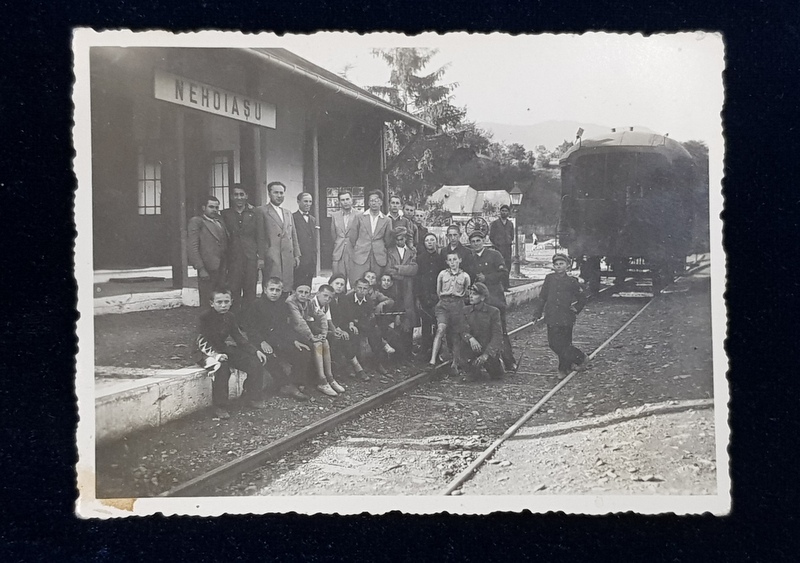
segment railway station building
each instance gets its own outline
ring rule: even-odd
[[[184,287],[188,275],[186,229],[188,219],[199,213],[208,193],[217,196],[223,209],[229,207],[231,187],[240,183],[255,206],[268,202],[267,183],[281,180],[287,187],[285,207],[294,212],[296,196],[304,191],[314,194],[314,213],[320,222],[320,268],[331,267],[330,213],[338,207],[338,188],[354,188],[354,202],[363,209],[363,196],[372,189],[387,190],[384,150],[384,123],[401,119],[414,127],[431,130],[432,126],[328,71],[284,49],[129,47],[92,47],[90,57],[94,270],[121,270],[171,266],[173,287]]]

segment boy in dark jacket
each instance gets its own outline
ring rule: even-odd
[[[535,319],[539,319],[544,311],[544,319],[548,329],[548,345],[557,354],[559,361],[558,369],[560,378],[565,377],[571,370],[574,365],[579,372],[585,370],[588,362],[588,356],[572,345],[572,334],[577,314],[585,304],[585,297],[582,289],[577,279],[566,274],[571,261],[565,254],[556,254],[553,258],[553,265],[554,273],[548,274],[542,286],[534,315]]]
[[[268,408],[261,398],[266,381],[271,385],[271,376],[265,369],[266,355],[251,344],[242,332],[234,316],[231,312],[232,296],[230,291],[214,289],[211,293],[211,309],[200,314],[197,342],[198,349],[201,356],[199,363],[213,375],[212,400],[216,415],[223,420],[229,418],[228,408],[229,400],[229,380],[232,368],[246,372],[242,397],[248,406],[259,409]]]

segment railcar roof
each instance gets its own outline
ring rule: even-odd
[[[679,142],[651,131],[626,129],[622,131],[618,131],[582,140],[566,152],[560,160],[561,165],[565,163],[575,154],[601,148],[626,147],[633,149],[651,147],[664,154],[671,160],[680,157],[691,157]]]

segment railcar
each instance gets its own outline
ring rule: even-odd
[[[665,136],[648,131],[626,128],[613,130],[610,134],[588,139],[580,139],[560,160],[562,187],[561,213],[558,229],[559,242],[580,262],[582,275],[592,289],[597,289],[602,274],[613,276],[619,283],[628,275],[651,276],[654,287],[659,287],[684,269],[687,256],[692,248],[698,189],[698,175],[691,155],[681,144]]]

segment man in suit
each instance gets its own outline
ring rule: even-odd
[[[377,190],[369,193],[368,204],[369,208],[362,214],[358,214],[356,228],[350,239],[353,250],[353,260],[352,267],[349,273],[351,286],[368,271],[374,271],[379,277],[387,263],[387,256],[386,249],[393,243],[391,227],[392,221],[381,210],[383,199],[381,192]]]
[[[270,201],[258,209],[262,216],[260,223],[261,231],[259,238],[260,244],[259,255],[264,259],[263,274],[263,280],[267,280],[272,277],[280,278],[283,282],[283,289],[286,294],[294,285],[294,269],[299,265],[301,254],[297,238],[292,214],[281,207],[285,197],[285,185],[281,182],[270,182],[267,187]]]
[[[490,225],[489,238],[491,242],[504,259],[506,268],[506,276],[503,285],[504,289],[508,290],[509,286],[508,276],[510,272],[512,261],[512,247],[514,239],[514,225],[509,219],[510,207],[504,204],[500,208],[500,218],[494,221]]]
[[[429,231],[423,226],[422,222],[424,215],[424,211],[421,210],[418,212],[414,203],[409,201],[404,204],[403,209],[404,217],[407,217],[415,227],[414,231],[410,234],[414,237],[410,244],[417,250],[418,254],[422,252],[424,245],[424,241]]]
[[[331,217],[331,237],[333,244],[332,264],[333,274],[343,274],[347,279],[352,280],[350,275],[353,247],[350,240],[356,236],[357,212],[352,209],[353,202],[351,192],[341,191],[338,196],[341,210],[333,213]]]
[[[316,274],[318,250],[317,223],[315,217],[309,214],[314,200],[310,193],[302,192],[297,197],[298,211],[293,214],[293,218],[300,252],[300,261],[294,272],[294,286],[307,285],[311,288],[313,279]]]
[[[228,244],[228,236],[225,228],[220,219],[219,211],[220,203],[216,197],[210,195],[202,208],[202,214],[194,217],[188,222],[188,261],[197,271],[200,306],[203,311],[211,308],[212,289],[221,285],[225,278],[226,266],[225,261]]]
[[[258,226],[261,216],[253,205],[249,204],[247,192],[238,183],[232,190],[233,207],[226,209],[221,212],[222,221],[227,231],[229,238],[229,244],[226,258],[227,270],[226,286],[232,291],[233,307],[237,313],[241,313],[243,304],[253,302],[256,297],[256,290],[258,269],[263,267],[263,260],[259,260]]]

